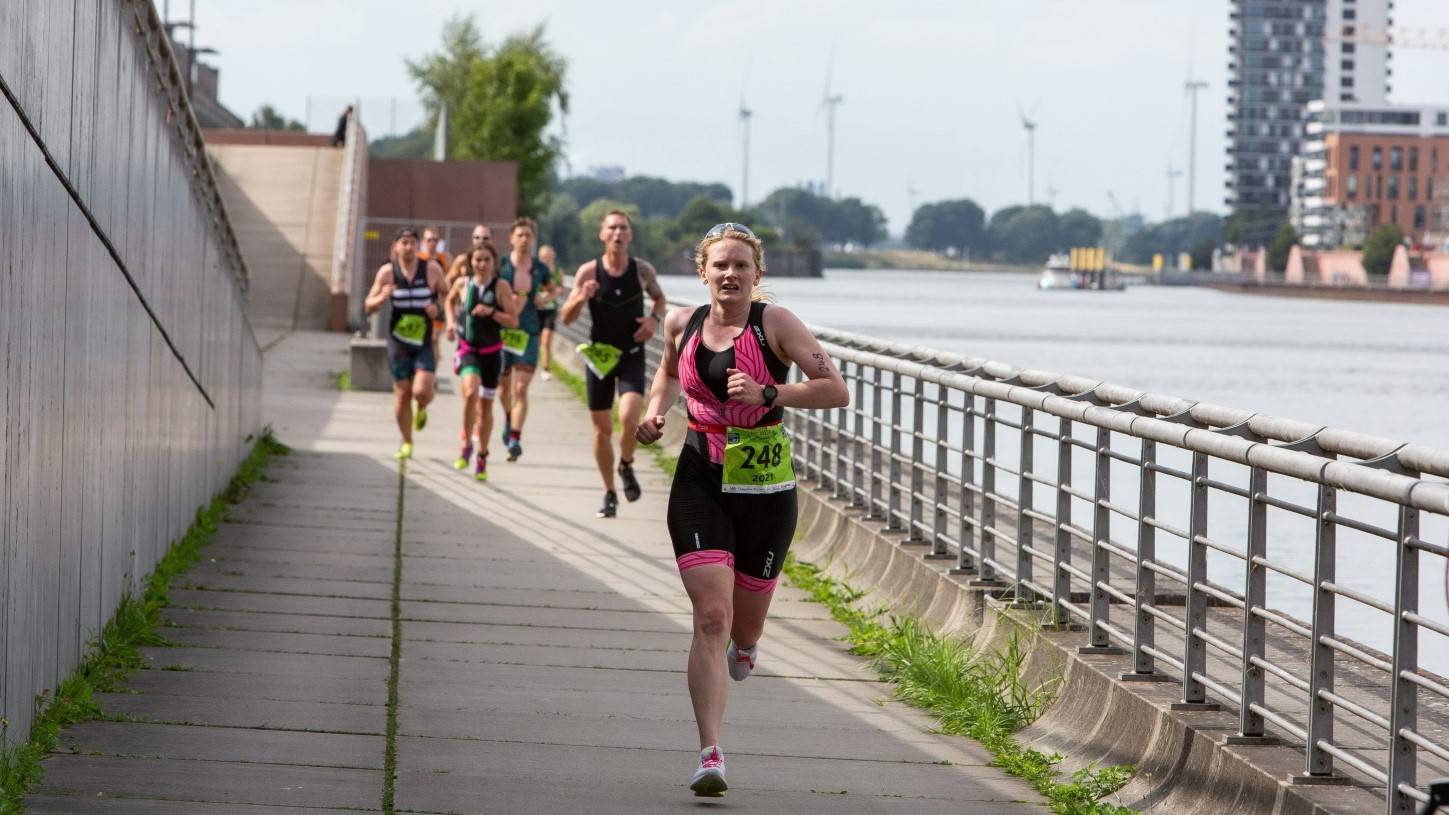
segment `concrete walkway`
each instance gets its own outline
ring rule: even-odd
[[[609,522],[592,517],[601,496],[584,408],[557,382],[539,382],[520,463],[497,460],[487,486],[453,472],[459,412],[457,396],[444,393],[403,477],[391,457],[396,441],[385,394],[337,393],[331,375],[345,366],[345,337],[297,332],[268,355],[267,417],[295,454],[277,460],[178,591],[165,615],[174,647],[147,649],[148,668],[132,676],[129,691],[100,700],[113,721],[88,723],[65,732],[66,752],[48,757],[44,784],[28,801],[28,812],[253,815],[384,811],[389,753],[389,677],[396,677],[394,810],[425,813],[646,813],[686,811],[700,804],[685,788],[696,761],[695,732],[683,671],[691,622],[664,528],[668,479],[646,462],[640,466],[646,496]],[[1045,812],[1033,790],[988,765],[988,754],[968,740],[932,734],[930,717],[888,699],[889,690],[836,640],[844,630],[796,590],[780,588],[756,675],[733,688],[723,737],[732,790],[710,806],[759,812],[1006,813]]]

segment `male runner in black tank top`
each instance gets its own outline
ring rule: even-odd
[[[605,344],[618,351],[617,360],[611,367],[597,360],[585,370],[589,406],[594,432],[594,455],[607,492],[598,517],[614,517],[619,502],[615,491],[612,431],[612,411],[617,390],[619,402],[620,440],[619,473],[627,500],[636,501],[642,493],[632,468],[636,442],[635,433],[642,410],[646,387],[644,346],[657,331],[667,310],[667,300],[658,283],[654,267],[646,261],[630,256],[628,250],[633,228],[628,215],[618,210],[605,214],[599,236],[604,245],[604,256],[582,265],[576,273],[572,290],[559,315],[565,324],[573,324],[587,303],[592,323],[590,340],[594,345]],[[594,367],[608,367],[599,373]],[[609,350],[605,361],[615,353]]]
[[[364,303],[366,313],[374,313],[390,302],[394,305],[389,327],[388,349],[390,367],[394,377],[395,417],[404,441],[396,454],[399,459],[411,458],[412,452],[412,431],[423,429],[427,420],[426,406],[434,399],[436,358],[432,321],[441,315],[440,298],[446,295],[445,273],[439,264],[418,257],[418,236],[416,230],[405,228],[398,231],[392,254],[393,260],[379,268],[371,290]],[[416,398],[418,410],[414,416],[412,403]]]

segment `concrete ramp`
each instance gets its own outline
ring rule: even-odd
[[[344,150],[328,146],[326,137],[317,137],[323,144],[219,144],[208,134],[207,148],[251,278],[248,315],[264,343],[268,335],[293,329],[326,329],[328,325],[343,166]]]

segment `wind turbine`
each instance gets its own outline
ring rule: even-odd
[[[1170,220],[1173,216],[1174,209],[1175,187],[1175,182],[1177,178],[1183,175],[1183,171],[1172,167],[1170,162],[1167,169],[1168,188],[1168,192],[1166,214],[1166,218]]]
[[[832,51],[831,65],[828,69],[822,102],[827,114],[827,143],[825,193],[826,198],[834,198],[833,174],[835,135],[835,119],[836,107],[843,102],[843,96],[839,94],[832,94],[831,81],[833,70],[833,53]]]
[[[1027,202],[1028,208],[1034,204],[1034,183],[1035,139],[1036,122],[1025,113],[1019,106],[1018,111],[1027,136],[1028,148],[1028,169]],[[1035,106],[1032,113],[1035,114]]]
[[[1191,215],[1195,206],[1196,146],[1197,138],[1197,104],[1199,91],[1209,87],[1206,81],[1193,80],[1190,75],[1184,86],[1186,94],[1191,95],[1191,109],[1189,133],[1188,179],[1187,184],[1187,214]]]
[[[743,141],[742,160],[742,177],[740,203],[740,209],[746,209],[748,204],[749,163],[750,143],[750,127],[753,111],[745,105],[744,96],[742,92],[738,113],[739,120],[742,128]]]

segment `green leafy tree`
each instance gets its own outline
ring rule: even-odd
[[[645,218],[674,217],[695,197],[702,196],[726,205],[732,201],[734,195],[727,185],[716,183],[677,182],[649,176],[631,176],[615,182],[611,182],[589,177],[575,177],[561,181],[558,186],[559,190],[570,195],[583,206],[599,198],[607,198],[636,205]]]
[[[1101,220],[1081,208],[1075,208],[1058,216],[1058,249],[1077,247],[1093,247],[1099,245],[1103,235],[1103,225]]]
[[[1280,272],[1285,271],[1292,248],[1297,242],[1298,238],[1291,224],[1284,221],[1278,228],[1268,249],[1267,258],[1267,266],[1274,271]]]
[[[1048,206],[1037,205],[1029,207],[1009,206],[993,214],[987,228],[987,235],[992,255],[1000,260],[1016,263],[1043,263],[1054,252],[1061,248],[1058,233],[1058,217]]]
[[[562,149],[558,139],[546,133],[556,106],[560,112],[567,113],[566,60],[547,43],[543,25],[521,34],[511,35],[495,48],[486,48],[471,17],[451,18],[445,26],[442,51],[407,64],[409,72],[422,88],[431,123],[435,126],[443,104],[447,105],[447,153],[450,158],[481,160],[510,160],[518,163],[519,209],[526,214],[541,214],[547,203],[553,167]]]
[[[905,242],[914,248],[941,251],[951,248],[978,251],[985,248],[985,214],[981,207],[970,199],[958,199],[925,204],[917,208],[905,233]]]
[[[1244,247],[1260,247],[1268,245],[1285,219],[1285,214],[1281,209],[1240,209],[1229,215],[1224,224],[1224,238],[1230,243]]]
[[[1213,266],[1213,253],[1216,246],[1213,241],[1201,241],[1191,249],[1192,270],[1211,271]]]
[[[538,219],[540,245],[548,244],[553,246],[557,254],[559,269],[566,270],[581,263],[587,252],[584,240],[586,233],[581,227],[580,210],[576,201],[568,194],[556,194],[551,197],[548,206]]]
[[[434,143],[433,131],[425,126],[420,126],[405,134],[381,137],[369,142],[368,155],[373,158],[398,158],[425,159],[431,157]]]
[[[1218,215],[1205,212],[1195,212],[1190,215],[1148,225],[1143,225],[1125,237],[1117,256],[1126,262],[1144,264],[1150,262],[1154,254],[1163,254],[1172,265],[1179,254],[1198,250],[1203,244],[1221,245],[1224,235],[1224,222]]]
[[[1404,242],[1404,234],[1402,228],[1396,224],[1390,223],[1375,229],[1365,243],[1362,262],[1366,272],[1372,277],[1385,277],[1389,272],[1395,250]]]
[[[304,131],[305,127],[302,123],[292,119],[288,119],[270,104],[264,104],[252,115],[249,127],[259,129],[273,130]]]
[[[798,220],[809,224],[825,242],[840,244],[850,242],[868,246],[886,238],[886,219],[880,209],[857,198],[830,199],[799,188],[782,188],[776,190],[755,206],[774,228]]]

